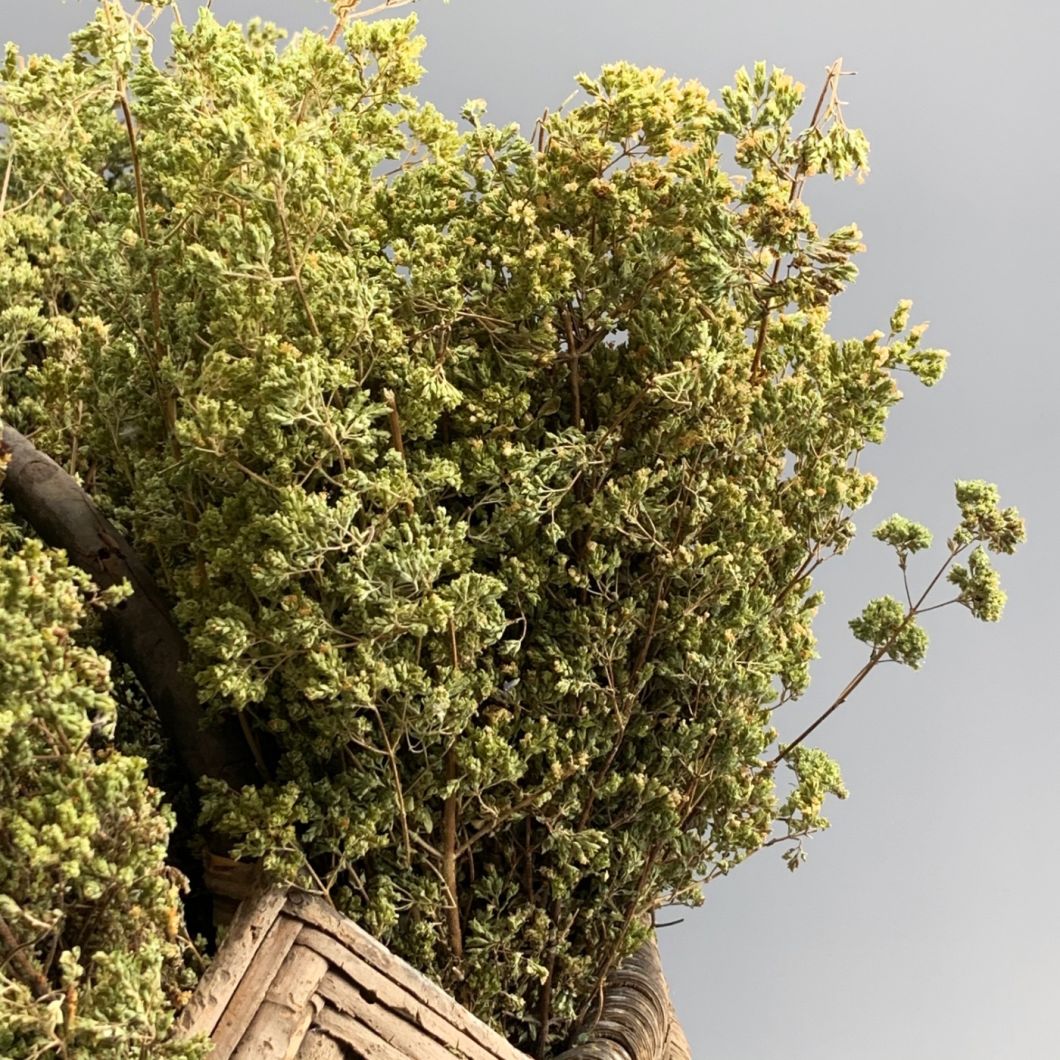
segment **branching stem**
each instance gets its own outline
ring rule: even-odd
[[[824,711],[792,741],[787,744],[764,766],[768,770],[772,770],[800,745],[829,717],[846,702],[849,696],[884,659],[897,642],[900,636],[921,611],[923,603],[956,557],[967,546],[959,546],[951,549],[947,558],[915,603],[910,605],[905,616],[887,641],[875,647],[866,662],[848,683],[828,708]]]
[[[760,380],[762,369],[762,360],[769,322],[772,313],[771,292],[778,280],[781,266],[781,257],[779,253],[774,263],[756,339],[751,370],[751,381],[756,382]],[[831,94],[834,99],[835,88],[842,73],[842,58],[838,58],[829,67],[823,87],[817,101],[810,124],[811,131],[816,130],[825,112],[825,99]],[[791,176],[791,186],[789,196],[789,205],[797,201],[801,195],[805,174],[800,160]]]

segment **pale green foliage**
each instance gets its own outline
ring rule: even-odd
[[[896,514],[877,526],[873,533],[875,538],[893,547],[899,556],[900,561],[904,561],[907,555],[930,547],[933,539],[931,532],[923,526]]]
[[[894,660],[916,669],[922,664],[928,644],[928,637],[925,631],[907,618],[906,608],[896,599],[888,595],[870,601],[859,616],[849,622],[851,630],[858,639],[873,646]]]
[[[978,618],[984,621],[996,621],[1000,619],[1006,600],[1006,595],[1000,587],[999,575],[991,564],[988,554],[982,547],[978,547],[970,554],[967,566],[956,564],[948,574],[948,580],[961,590],[959,600]]]
[[[204,1055],[199,1045],[163,1045],[181,989],[181,951],[176,934],[182,922],[177,877],[164,865],[171,818],[143,777],[144,761],[118,753],[107,739],[116,718],[107,660],[77,641],[90,606],[109,606],[121,593],[93,594],[89,578],[31,539],[19,548],[6,546],[0,554],[0,917],[20,946],[17,956],[0,943],[0,1055],[7,1057],[68,1057],[74,1060],[132,1060],[143,1056],[193,1058]],[[4,539],[17,537],[4,521]]]
[[[822,811],[825,800],[830,794],[842,799],[848,795],[837,764],[820,749],[800,746],[793,749],[786,759],[795,774],[797,783],[777,812],[777,821],[787,826],[783,840],[796,840],[795,845],[788,845],[782,857],[793,872],[807,858],[801,839],[830,825]]]
[[[982,541],[991,550],[1004,554],[1011,554],[1017,545],[1025,540],[1025,528],[1017,509],[1013,507],[1000,509],[999,490],[995,485],[978,480],[956,482],[956,496],[962,519],[951,540],[958,545],[964,545],[973,541]]]
[[[177,600],[203,698],[215,710],[240,710],[275,762],[274,783],[236,793],[209,786],[205,808],[216,828],[280,875],[328,890],[339,906],[518,1042],[565,1042],[593,1007],[605,972],[644,935],[644,914],[669,900],[699,901],[700,886],[764,846],[778,821],[793,839],[823,826],[823,796],[843,793],[837,770],[819,751],[793,750],[797,793],[781,804],[766,751],[776,738],[771,707],[804,692],[814,651],[812,574],[822,558],[845,549],[876,481],[855,466],[862,447],[882,439],[899,369],[935,383],[945,354],[923,349],[902,302],[885,336],[835,341],[827,332],[829,300],[855,276],[856,227],[820,232],[792,185],[819,171],[841,178],[865,167],[867,142],[833,109],[802,133],[791,127],[804,90],[781,70],[741,71],[717,103],[703,87],[621,63],[579,80],[583,101],[548,117],[537,138],[485,124],[479,100],[465,107],[465,133],[405,93],[420,75],[412,20],[354,25],[341,49],[305,33],[278,52],[273,28],[221,26],[207,13],[176,36],[171,66],[158,70],[119,7],[106,4],[76,42],[86,58],[7,63],[0,92],[6,159],[14,153],[0,280],[16,309],[0,322],[0,366],[10,415],[83,478],[133,536]],[[858,627],[874,645],[903,618],[884,601]],[[128,82],[139,171],[112,103]],[[924,648],[912,626],[888,650],[915,664]],[[445,877],[454,868],[459,942]]]
[[[995,485],[976,480],[956,482],[955,490],[962,519],[947,542],[948,554],[940,570],[916,603],[909,594],[907,568],[909,555],[930,547],[933,537],[928,529],[897,514],[881,523],[872,535],[894,549],[905,581],[908,607],[888,596],[870,602],[859,617],[851,621],[850,626],[857,638],[873,646],[872,664],[884,656],[917,669],[922,662],[928,643],[927,635],[916,621],[931,590],[945,572],[948,582],[958,587],[960,595],[941,604],[932,604],[929,610],[955,603],[965,605],[977,619],[996,622],[1001,616],[1006,599],[998,574],[991,564],[988,551],[1010,555],[1026,536],[1024,524],[1016,508],[1001,508],[999,491]],[[969,556],[967,567],[954,560],[972,545],[976,546]]]

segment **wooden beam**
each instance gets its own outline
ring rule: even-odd
[[[303,926],[298,920],[280,916],[265,936],[250,965],[240,980],[212,1034],[213,1050],[209,1053],[210,1060],[229,1060],[240,1044],[258,1011],[264,996],[271,986]]]
[[[347,1055],[343,1049],[336,1040],[317,1028],[313,1028],[308,1033],[296,1055],[295,1060],[347,1060]]]
[[[0,441],[0,456],[8,459],[0,481],[0,487],[17,512],[48,545],[64,549],[71,562],[87,572],[100,589],[128,580],[134,591],[132,596],[103,614],[104,628],[114,652],[131,667],[156,710],[162,726],[184,770],[193,782],[204,776],[226,781],[233,789],[257,782],[259,774],[237,720],[230,715],[208,724],[194,682],[186,667],[188,656],[186,644],[172,617],[167,601],[141,558],[99,510],[76,480],[14,428],[4,424]]]
[[[304,1038],[318,1014],[319,1004],[312,1000],[321,981],[328,972],[328,962],[314,951],[297,944],[292,946],[232,1056],[232,1060],[261,1060],[265,1058],[295,1058]]]
[[[317,1026],[331,1036],[350,1048],[345,1054],[354,1056],[361,1060],[415,1060],[414,1055],[396,1048],[369,1028],[353,1018],[325,1006],[317,1017]]]
[[[200,982],[191,1000],[182,1012],[177,1022],[178,1038],[212,1034],[266,937],[282,911],[287,895],[286,889],[277,887],[269,890],[254,900],[246,900],[240,906],[230,924],[224,941]]]
[[[360,985],[375,990],[380,997],[389,996],[389,989],[397,986],[406,999],[415,1003],[433,1037],[444,1032],[450,1041],[458,1034],[466,1038],[468,1056],[472,1045],[490,1060],[527,1060],[527,1056],[456,1001],[438,985],[397,957],[377,940],[322,900],[306,893],[293,891],[288,900],[288,910],[318,931],[305,935],[305,944],[314,947],[326,945],[319,936],[330,936],[336,944],[323,954],[338,963],[340,954],[344,950],[349,960],[349,976]],[[370,983],[366,977],[374,972],[376,976]]]

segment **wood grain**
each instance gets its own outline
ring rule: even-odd
[[[229,1060],[245,1034],[302,927],[301,921],[280,915],[266,935],[249,967],[239,982],[212,1035],[214,1047],[209,1060]]]
[[[467,1040],[462,1047],[468,1056],[477,1055],[483,1060],[528,1060],[524,1054],[458,1003],[439,986],[398,958],[366,932],[320,899],[302,892],[292,892],[287,903],[290,912],[312,926],[319,934],[307,934],[305,945],[326,947],[319,935],[330,936],[335,944],[320,952],[339,965],[351,979],[383,996],[392,997],[391,1007],[404,1005],[409,1012],[432,1037],[446,1036],[445,1040],[453,1041],[457,1033]],[[372,972],[377,973],[370,984],[363,979]],[[397,987],[405,997],[393,993],[391,987]],[[345,964],[341,963],[341,951],[345,951]]]
[[[347,1060],[349,1054],[339,1045],[337,1041],[317,1028],[312,1028],[304,1039],[296,1056],[296,1060]]]
[[[414,1060],[417,1054],[399,1050],[380,1037],[376,1033],[353,1018],[334,1010],[326,1006],[317,1017],[317,1026],[332,1037],[351,1046],[350,1055],[363,1060]]]
[[[418,1060],[453,1060],[454,1056],[469,1060],[477,1060],[481,1054],[478,1050],[469,1054],[462,1046],[468,1042],[464,1037],[451,1033],[448,1041],[441,1041],[425,1032],[423,1028],[381,1003],[374,994],[368,994],[340,973],[331,970],[320,982],[319,992],[332,1008],[354,1018],[368,1027],[384,1040]]]
[[[328,962],[315,951],[296,944],[290,949],[232,1056],[232,1060],[289,1060],[294,1056],[317,1014],[311,1000],[328,969]]]
[[[281,912],[287,897],[286,888],[271,888],[255,900],[247,900],[240,906],[230,924],[225,940],[199,984],[191,1000],[178,1019],[177,1030],[179,1038],[189,1038],[199,1034],[211,1035],[268,932]]]
[[[439,1013],[412,991],[382,973],[332,936],[317,929],[306,926],[301,937],[304,944],[315,949],[328,959],[333,971],[376,1005],[388,1011],[393,1018],[413,1027],[425,1042],[432,1041],[447,1047],[472,1060],[526,1060],[523,1054],[512,1048],[504,1039],[500,1039],[507,1052],[499,1053],[466,1031],[462,1025]],[[465,1018],[471,1014],[462,1009]]]
[[[350,1054],[329,1035],[325,1035],[323,1031],[314,1026],[306,1036],[296,1056],[296,1060],[348,1060]]]

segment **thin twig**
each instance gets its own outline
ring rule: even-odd
[[[294,280],[307,320],[310,330],[315,338],[320,339],[320,332],[308,300],[307,295],[301,280],[301,266],[295,256],[287,221],[283,185],[278,182],[275,187],[275,200],[278,216],[284,238],[288,259]]]
[[[413,0],[389,0],[374,7],[361,11],[354,11],[361,0],[347,0],[346,4],[337,7],[337,21],[327,39],[327,45],[333,46],[345,28],[347,21],[353,18],[362,19],[381,12],[396,9],[416,2]],[[300,110],[299,121],[301,121],[302,114]]]
[[[457,837],[458,811],[456,795],[454,791],[446,796],[443,809],[443,827],[442,872],[448,894],[446,913],[450,946],[454,960],[458,966],[463,956],[462,932],[457,894]],[[447,786],[457,779],[457,761],[454,745],[445,754],[445,778]]]
[[[521,812],[533,806],[537,802],[555,793],[555,784],[549,787],[537,789],[509,807],[494,821],[478,829],[457,849],[456,856],[459,858],[471,852],[481,841],[518,817]],[[559,776],[557,783],[566,780],[580,768],[572,762]]]
[[[148,267],[151,284],[149,301],[153,331],[154,369],[157,379],[164,352],[161,340],[161,300],[156,268],[149,255],[149,236],[144,185],[133,118],[126,96],[125,80],[118,76],[118,103],[122,111],[132,162],[137,209],[139,234],[148,258]],[[170,400],[164,399],[167,426],[171,431],[175,422],[175,411]]]
[[[250,726],[244,711],[240,710],[237,714],[241,730],[254,759],[257,768],[263,781],[267,782],[272,778],[263,754],[260,743]]]
[[[0,220],[4,215],[10,180],[15,152],[13,148],[8,157],[2,184],[0,187]]]
[[[458,821],[458,805],[456,791],[446,793],[443,810],[442,872],[449,895],[449,900],[446,912],[450,946],[459,977],[459,965],[463,957],[462,931],[457,897]],[[458,764],[455,741],[445,753],[444,774],[447,787],[454,784],[458,776]],[[454,673],[460,669],[460,662],[455,624],[451,617],[449,623],[450,647]]]
[[[896,644],[900,636],[920,612],[921,605],[933,589],[955,558],[965,548],[963,546],[952,551],[919,598],[909,609],[906,615],[887,641],[874,648],[867,661],[848,683],[828,708],[766,764],[766,770],[772,770],[811,735],[827,718],[846,702],[849,696],[880,663]]]
[[[404,457],[404,447],[401,427],[395,395],[391,389],[384,389],[383,394],[384,399],[389,407],[389,417],[392,446],[397,453]]]
[[[572,425],[579,431],[582,425],[580,371],[579,361],[582,350],[576,342],[573,323],[569,307],[563,307],[563,317],[567,343],[571,363],[570,372],[570,385],[572,401]]]
[[[398,810],[406,856],[407,864],[411,865],[412,858],[410,833],[405,806],[405,797],[396,754],[388,733],[386,725],[378,708],[372,707],[373,711],[376,717],[389,762],[395,787],[394,797]]]
[[[379,4],[374,7],[365,10],[352,13],[348,16],[359,19],[367,18],[374,14],[380,13],[384,11],[393,10],[413,4],[417,0],[386,0],[386,2]]]
[[[831,89],[833,100],[835,95],[835,87],[842,72],[842,57],[834,61],[827,71],[826,79],[816,104],[811,121],[810,131],[816,130],[821,119],[826,97]],[[768,325],[772,310],[771,297],[767,292],[767,296],[758,330],[751,370],[751,382],[757,381],[761,373],[761,361],[766,339]],[[791,177],[791,187],[789,195],[789,205],[798,200],[804,183],[804,174],[801,159]],[[778,281],[782,258],[778,255],[773,267],[769,288],[773,288]]]
[[[32,943],[20,943],[12,931],[4,918],[0,915],[0,939],[6,952],[3,963],[11,961],[18,966],[26,983],[35,997],[39,998],[51,990],[49,982],[26,951],[31,949]]]

